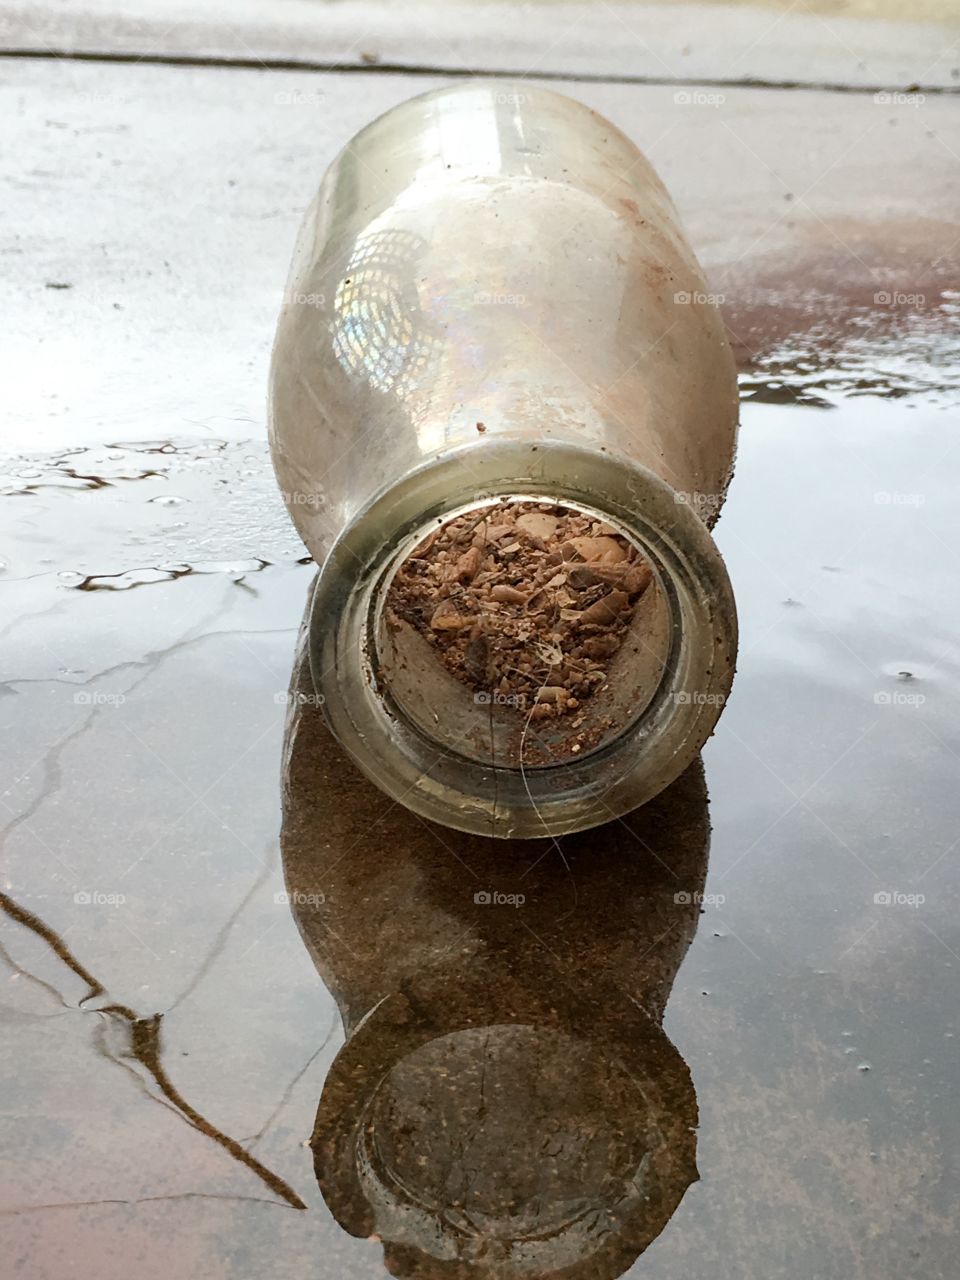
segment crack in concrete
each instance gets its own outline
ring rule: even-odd
[[[948,97],[960,95],[960,87],[885,83],[853,85],[835,81],[818,82],[756,77],[660,77],[607,72],[530,70],[520,73],[501,69],[473,67],[450,67],[426,63],[399,63],[385,62],[346,64],[333,60],[164,53],[140,53],[112,51],[39,49],[25,46],[20,48],[0,49],[0,59],[10,60],[71,61],[114,64],[200,67],[247,70],[328,72],[340,75],[363,74],[416,76],[427,75],[456,79],[489,78],[544,82],[589,83],[673,87],[696,86],[773,90],[789,90],[873,95],[880,92],[901,91]]]
[[[161,1027],[163,1015],[159,1013],[144,1017],[126,1005],[109,1003],[90,1010],[120,1025],[128,1038],[127,1049],[113,1053],[102,1035],[97,1042],[97,1048],[105,1057],[135,1075],[141,1087],[153,1101],[170,1109],[193,1128],[222,1147],[236,1160],[248,1168],[272,1191],[290,1206],[303,1211],[308,1207],[288,1183],[252,1155],[237,1141],[212,1124],[187,1101],[170,1079],[162,1062]],[[41,937],[64,964],[88,984],[88,993],[79,1004],[98,996],[107,995],[107,990],[76,958],[57,933],[38,917],[0,891],[0,910]],[[143,1079],[123,1058],[129,1058],[141,1066],[157,1086],[162,1097],[152,1094]]]

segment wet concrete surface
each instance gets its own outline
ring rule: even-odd
[[[259,262],[157,334],[191,377],[187,407],[168,376],[146,379],[150,329],[142,311],[126,315],[127,344],[59,324],[60,306],[113,310],[113,268],[101,269],[93,300],[51,289],[23,304],[16,351],[31,353],[7,409],[20,428],[2,463],[2,862],[0,909],[0,1192],[4,1275],[21,1278],[474,1276],[732,1276],[802,1280],[956,1275],[958,1000],[957,756],[960,751],[960,609],[956,593],[958,268],[945,206],[952,173],[933,188],[926,246],[862,216],[816,241],[812,224],[852,208],[849,189],[806,218],[807,257],[737,256],[693,198],[696,174],[680,182],[740,355],[744,401],[738,472],[717,535],[737,591],[742,637],[736,691],[698,768],[629,820],[554,845],[496,846],[422,824],[362,781],[330,742],[297,674],[296,635],[313,572],[275,494],[254,393],[270,324],[236,310],[272,267]],[[51,363],[52,395],[72,391],[51,425],[38,389],[46,339],[73,361]],[[32,236],[67,244],[58,212]],[[780,208],[776,183],[764,207],[769,227]],[[224,326],[192,350],[214,312]],[[226,400],[231,367],[252,365]]]
[[[955,574],[956,389],[930,387],[929,359],[908,392],[892,397],[880,347],[876,389],[838,390],[808,367],[793,375],[798,403],[776,403],[791,373],[748,370],[737,483],[718,532],[737,590],[744,635],[735,696],[704,756],[713,837],[707,866],[707,800],[694,774],[663,796],[654,810],[555,846],[503,848],[423,825],[362,781],[325,737],[316,708],[287,694],[299,618],[312,574],[278,507],[262,443],[152,445],[8,459],[5,501],[4,859],[2,1113],[7,1274],[19,1276],[374,1275],[385,1257],[395,1275],[619,1274],[645,1246],[644,1275],[704,1275],[707,1257],[744,1277],[952,1276],[956,1155],[958,909],[955,781],[960,732]],[[358,1177],[356,1135],[369,1120],[387,1205]],[[285,764],[284,869],[277,854],[283,722],[293,715]],[[449,1270],[458,1251],[475,1269]]]

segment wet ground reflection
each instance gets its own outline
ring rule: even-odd
[[[717,530],[738,596],[743,641],[734,696],[704,754],[713,829],[707,881],[704,780],[694,772],[630,823],[531,852],[430,829],[385,803],[330,748],[314,708],[288,699],[291,655],[313,571],[286,520],[261,442],[139,442],[6,458],[0,720],[4,744],[0,942],[0,1196],[7,1272],[21,1280],[243,1280],[382,1276],[583,1275],[685,1280],[709,1267],[749,1280],[954,1274],[960,1062],[956,789],[960,687],[954,376],[941,377],[956,340],[956,314],[946,305],[922,318],[885,319],[891,342],[789,332],[744,374],[743,428],[734,492]],[[288,718],[282,865],[277,847],[284,715]]]
[[[395,1276],[619,1276],[661,1231],[697,1173],[695,1159],[696,1098],[688,1067],[661,1028],[665,1002],[699,919],[709,840],[706,787],[699,762],[655,802],[625,819],[559,842],[493,841],[440,829],[383,800],[334,744],[314,704],[302,656],[295,673],[285,755],[283,861],[293,914],[316,967],[339,1004],[347,1037],[324,1085],[312,1138],[316,1176],[332,1214],[351,1235],[382,1239],[386,1266]]]

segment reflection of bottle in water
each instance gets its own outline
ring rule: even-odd
[[[735,611],[725,570],[710,535],[731,469],[737,416],[734,368],[718,314],[661,183],[637,149],[606,121],[573,100],[525,85],[514,92],[488,82],[448,88],[405,103],[361,132],[330,167],[300,235],[277,333],[271,379],[271,444],[279,482],[298,529],[322,569],[314,599],[311,654],[314,681],[333,731],[367,775],[402,804],[447,825],[500,837],[585,829],[650,799],[683,770],[712,730],[729,689],[736,645]],[[575,756],[563,721],[535,723],[509,690],[481,698],[441,670],[425,640],[395,632],[385,623],[384,598],[397,567],[444,519],[522,497],[559,504],[615,531],[650,564],[654,576],[597,693],[591,694]],[[526,725],[526,758],[510,745],[518,721]]]
[[[696,1100],[688,1069],[660,1026],[674,977],[697,925],[708,850],[707,796],[699,763],[642,810],[612,824],[553,843],[457,837],[456,855],[419,818],[397,805],[387,807],[332,739],[318,708],[294,701],[285,744],[283,862],[294,917],[320,974],[337,999],[347,1036],[323,1088],[312,1141],[318,1182],[331,1212],[350,1235],[382,1239],[386,1265],[394,1276],[498,1278],[613,1280],[660,1234],[696,1174]],[[309,680],[302,653],[293,687]]]

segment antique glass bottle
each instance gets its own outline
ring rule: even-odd
[[[278,327],[271,374],[270,439],[279,486],[301,536],[320,567],[312,605],[311,667],[328,723],[360,768],[388,795],[433,821],[502,838],[557,834],[596,825],[645,802],[678,776],[710,735],[731,686],[736,650],[736,610],[723,562],[710,534],[731,475],[737,427],[736,374],[723,326],[663,185],[638,149],[610,123],[575,100],[528,85],[475,80],[407,101],[363,129],[333,162],[302,225]],[[654,588],[590,713],[604,728],[586,752],[572,756],[557,726],[537,727],[541,750],[527,762],[508,749],[517,713],[471,696],[412,643],[400,645],[384,623],[384,598],[397,566],[439,522],[506,498],[557,502],[601,520],[639,549],[654,569]]]

